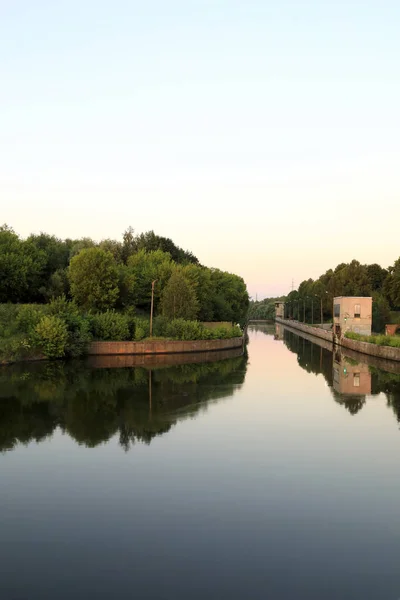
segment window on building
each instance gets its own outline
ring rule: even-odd
[[[360,304],[356,304],[354,308],[354,318],[360,318],[361,316],[361,306]]]
[[[335,304],[334,307],[334,316],[339,318],[340,316],[340,304]]]
[[[353,380],[353,386],[355,387],[359,387],[360,385],[360,373],[354,373]]]

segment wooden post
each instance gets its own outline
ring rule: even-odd
[[[155,281],[152,281],[151,301],[151,305],[150,322],[150,337],[152,337],[153,316],[154,298],[154,286],[157,280],[153,280]]]

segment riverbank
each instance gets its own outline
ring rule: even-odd
[[[320,338],[340,346],[360,353],[365,354],[386,360],[400,362],[400,348],[398,348],[387,346],[381,346],[374,344],[357,340],[353,340],[345,337],[339,338],[333,335],[333,331],[328,331],[292,320],[276,318],[276,322],[284,325],[289,328],[306,333],[312,336]]]

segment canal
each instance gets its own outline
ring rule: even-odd
[[[326,342],[309,339],[281,326],[256,325],[251,328],[246,354],[234,352],[204,357],[207,361],[181,364],[150,364],[120,368],[110,361],[21,365],[0,369],[0,600],[145,599],[354,600],[400,599],[400,366],[334,350]]]

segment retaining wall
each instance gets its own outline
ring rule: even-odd
[[[380,358],[390,360],[396,361],[400,361],[400,348],[391,347],[387,346],[382,346],[365,342],[350,339],[346,338],[342,338],[340,345],[346,348],[360,352],[366,354]]]
[[[286,319],[276,318],[275,321],[281,323],[288,327],[305,332],[313,336],[321,338],[328,341],[333,342],[333,336],[332,331],[328,331],[319,327],[315,327],[301,323],[300,322]]]
[[[344,337],[340,339],[334,337],[332,331],[328,332],[321,329],[309,326],[295,321],[276,318],[276,321],[283,324],[288,327],[297,330],[302,331],[309,334],[335,343],[338,345],[360,353],[365,354],[387,360],[396,361],[400,361],[400,348],[396,348],[388,346],[382,346],[356,340],[349,339]]]
[[[137,342],[108,342],[104,341],[92,342],[89,346],[88,351],[88,355],[124,355],[147,354],[167,354],[216,351],[242,347],[244,342],[243,336],[229,339],[204,340],[186,341],[167,341],[161,340]]]
[[[125,354],[117,355],[104,355],[90,356],[86,359],[86,363],[92,368],[138,367],[155,368],[165,367],[186,364],[212,362],[239,357],[243,355],[243,349],[241,345],[240,347],[231,349],[203,352],[192,352],[168,354],[143,354],[129,355]]]

